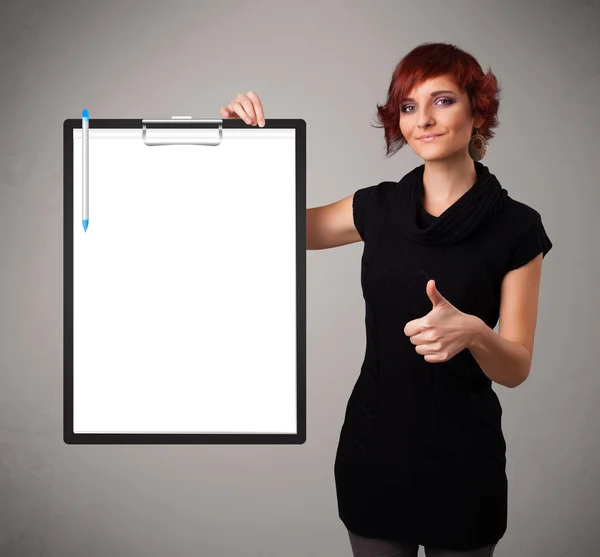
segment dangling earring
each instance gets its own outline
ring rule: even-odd
[[[487,143],[484,137],[478,133],[479,128],[475,128],[475,134],[471,138],[469,142],[468,149],[469,154],[471,158],[475,161],[479,161],[485,156],[487,148]]]

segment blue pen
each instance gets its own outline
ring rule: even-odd
[[[82,178],[83,190],[82,217],[82,222],[84,231],[87,231],[89,219],[89,113],[87,109],[84,109],[82,113],[82,127],[83,149],[83,174]]]

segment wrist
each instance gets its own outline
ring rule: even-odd
[[[483,330],[486,325],[480,318],[474,315],[468,315],[468,323],[467,327],[468,333],[467,348],[471,349],[479,343]]]

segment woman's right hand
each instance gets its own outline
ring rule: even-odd
[[[231,101],[228,105],[221,107],[220,112],[224,118],[236,118],[243,119],[249,125],[259,125],[259,127],[264,127],[264,111],[260,99],[256,93],[250,91],[246,94],[239,93],[235,99]]]

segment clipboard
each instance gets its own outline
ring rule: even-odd
[[[306,438],[306,125],[301,119],[270,119],[262,129],[237,120],[199,120],[184,116],[167,119],[93,119],[88,117],[64,120],[64,406],[63,436],[65,444],[303,444]]]

